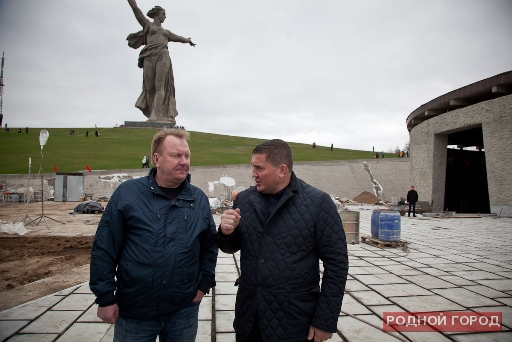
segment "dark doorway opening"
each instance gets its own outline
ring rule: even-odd
[[[473,146],[479,149],[468,150],[448,148],[447,153],[445,195],[444,206],[445,210],[454,211],[458,213],[490,213],[490,209],[486,168],[485,153],[483,150],[483,137],[481,127],[476,128],[448,135],[448,144],[462,147]]]

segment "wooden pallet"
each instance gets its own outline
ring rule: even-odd
[[[377,246],[380,248],[389,247],[395,248],[398,246],[407,249],[407,242],[402,240],[393,242],[387,241],[385,241],[369,236],[362,235],[364,236],[361,236],[361,241],[368,244],[372,245]]]

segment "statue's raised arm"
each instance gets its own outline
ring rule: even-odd
[[[135,0],[128,0],[128,2],[134,13],[137,20],[141,25],[143,28],[145,24],[147,19],[145,17],[143,13],[138,7]]]

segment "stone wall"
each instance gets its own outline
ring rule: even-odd
[[[511,175],[512,165],[512,150],[510,146],[512,139],[512,95],[507,95],[496,99],[478,103],[434,117],[414,127],[410,133],[411,181],[419,192],[431,201],[434,211],[442,211],[444,206],[446,169],[446,157],[447,135],[454,132],[482,126],[486,162],[489,194],[491,212],[501,214],[501,216],[512,216],[512,179]]]
[[[346,161],[318,162],[303,162],[294,164],[294,170],[298,177],[333,196],[353,198],[364,191],[373,193],[371,179],[368,173],[364,170],[362,160],[350,160]],[[383,188],[383,199],[389,201],[393,197],[405,197],[410,186],[410,170],[408,158],[399,159],[395,158],[376,159],[366,160],[371,169],[373,175]],[[209,193],[209,182],[219,181],[222,176],[232,177],[236,182],[235,187],[242,186],[247,188],[254,184],[251,175],[252,170],[250,164],[240,165],[192,167],[190,172],[192,177],[192,183],[200,188],[208,195],[216,195]],[[128,174],[126,178],[146,176],[148,169],[138,169],[134,170],[117,170],[85,172],[84,193],[93,193],[93,200],[104,196],[109,198],[119,184],[119,178],[111,175],[122,174]],[[28,183],[27,175],[0,175],[0,181],[10,188],[15,189],[26,187]],[[50,197],[48,183],[52,184],[51,180],[56,174],[44,174],[45,199]],[[41,188],[39,179],[31,179],[30,186],[37,190]],[[420,192],[420,201],[424,199]]]

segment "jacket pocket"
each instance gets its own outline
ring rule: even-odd
[[[290,294],[288,302],[288,309],[287,316],[288,320],[287,333],[287,337],[303,336],[307,336],[317,305],[319,297],[319,291],[315,289],[310,291]]]
[[[121,260],[119,264],[118,271],[118,277],[120,280],[132,282],[140,285],[149,287],[152,285],[153,273],[154,272],[152,267],[145,266],[133,261]]]
[[[142,265],[136,262],[122,260],[119,264],[117,277],[118,281],[116,296],[120,308],[127,309],[133,312],[141,311],[141,308],[147,307],[151,300],[152,293],[151,289],[154,270],[150,267]]]

